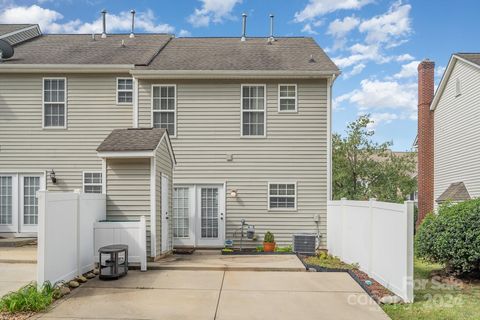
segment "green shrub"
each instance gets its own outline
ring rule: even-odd
[[[292,252],[293,248],[292,250],[292,246],[289,246],[285,247],[277,247],[275,248],[275,252]]]
[[[480,199],[475,199],[456,204],[447,204],[440,206],[437,215],[431,214],[427,215],[417,231],[415,242],[417,256],[431,262],[444,264],[449,270],[457,274],[461,274],[479,271],[480,263]]]
[[[269,243],[273,243],[275,242],[274,237],[274,235],[269,231],[267,231],[264,237],[264,242]]]
[[[264,250],[263,246],[257,246],[256,248],[256,252],[263,252]]]
[[[45,310],[53,301],[58,289],[56,286],[52,286],[50,282],[45,282],[39,291],[35,282],[23,287],[16,292],[12,292],[4,296],[0,301],[0,311],[12,313],[33,311],[35,312]]]

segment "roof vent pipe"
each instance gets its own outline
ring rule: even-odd
[[[131,24],[131,32],[129,37],[132,38],[136,37],[135,36],[134,34],[135,22],[135,12],[136,14],[135,10],[131,10],[132,19]]]
[[[107,11],[105,9],[101,11],[102,16],[103,28],[102,34],[101,36],[102,38],[106,38],[107,37],[106,30],[106,15]]]
[[[275,41],[274,34],[274,15],[272,14],[270,14],[270,34],[269,41],[271,42]]]
[[[244,13],[242,15],[242,34],[241,41],[246,41],[246,25],[247,15],[248,14]]]

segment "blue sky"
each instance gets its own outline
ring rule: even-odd
[[[107,25],[110,32],[128,32],[130,24],[129,11],[134,8],[137,12],[137,32],[169,32],[181,36],[239,36],[241,31],[240,15],[245,11],[248,15],[248,36],[267,36],[269,31],[268,14],[275,13],[275,35],[280,36],[312,36],[339,66],[343,73],[334,85],[333,131],[344,132],[346,123],[365,113],[369,113],[375,121],[372,127],[379,141],[393,141],[395,150],[406,150],[410,148],[416,133],[416,112],[417,104],[416,67],[421,59],[428,58],[437,62],[436,80],[437,84],[452,52],[479,52],[478,13],[480,9],[480,0],[450,0],[415,0],[213,0],[141,1],[73,0],[0,0],[0,23],[39,23],[43,31],[49,33],[88,33],[101,31],[100,11],[105,8],[109,12]]]

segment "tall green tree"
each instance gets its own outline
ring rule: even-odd
[[[351,200],[365,200],[371,198],[375,198],[380,201],[395,202],[403,202],[412,192],[416,191],[416,177],[412,174],[415,170],[416,164],[415,158],[416,154],[412,152],[397,155],[390,150],[391,142],[378,143],[373,141],[374,131],[368,128],[372,121],[368,115],[361,116],[355,121],[348,124],[345,137],[335,132],[332,137],[333,153],[332,151],[333,168],[333,199],[340,199],[344,197]]]

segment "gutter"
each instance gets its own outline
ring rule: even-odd
[[[147,70],[133,69],[129,73],[139,79],[256,79],[260,78],[267,79],[276,79],[280,78],[287,79],[322,79],[331,78],[332,74],[336,76],[340,72],[324,71],[288,71],[242,70]]]
[[[134,65],[126,64],[95,64],[97,65],[89,64],[9,64],[6,62],[0,64],[0,74],[3,73],[100,73],[98,72],[107,73],[127,73],[134,68]]]

